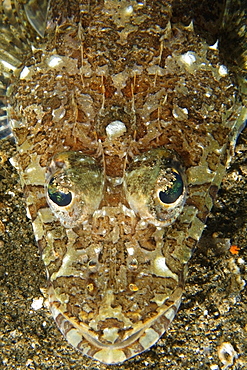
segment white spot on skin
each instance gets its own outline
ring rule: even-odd
[[[71,260],[71,256],[69,255],[65,255],[65,257],[63,259],[63,263],[64,265],[68,264]]]
[[[175,106],[172,112],[172,113],[174,117],[175,118],[179,120],[183,120],[188,118],[188,110],[187,108],[183,108],[176,106]]]
[[[142,222],[141,220],[139,224],[141,229],[145,227],[146,227],[147,223],[147,222],[143,220]],[[158,229],[158,228],[157,227],[157,229]]]
[[[110,140],[121,136],[126,132],[126,127],[124,123],[120,121],[112,121],[106,128],[106,132],[107,136]]]
[[[125,14],[126,16],[130,16],[133,12],[133,8],[130,4],[130,6],[127,6],[125,9]]]
[[[222,65],[219,67],[218,73],[219,71],[220,76],[224,77],[228,74],[228,70],[226,66]]]
[[[99,254],[102,248],[98,247],[94,249],[95,253],[98,254]]]
[[[185,52],[187,53],[181,55],[180,60],[185,64],[189,66],[191,66],[196,60],[196,58],[193,52],[187,51],[189,52]]]
[[[62,119],[65,115],[66,112],[63,106],[62,106],[58,108],[53,110],[52,112],[52,116],[53,116],[55,122],[57,122]]]
[[[62,60],[59,56],[55,56],[56,55],[52,56],[52,57],[48,59],[47,63],[49,67],[53,68],[59,65],[62,61]]]
[[[129,247],[128,249],[127,247],[127,250],[130,256],[132,256],[134,253],[134,248],[133,247]]]
[[[24,67],[20,74],[20,79],[24,79],[29,75],[30,71],[31,70],[27,67]]]
[[[115,177],[117,178],[110,177],[108,176],[107,178],[108,180],[114,187],[117,186],[121,185],[123,181],[123,178],[121,177]]]

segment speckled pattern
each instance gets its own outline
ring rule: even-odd
[[[187,270],[187,264],[200,237],[231,156],[235,141],[246,118],[245,98],[246,88],[241,69],[245,68],[245,57],[233,60],[238,69],[229,70],[222,62],[222,44],[232,38],[231,24],[236,22],[235,32],[239,38],[238,51],[243,52],[242,21],[244,15],[239,13],[240,23],[234,20],[235,8],[228,4],[224,14],[221,2],[214,9],[220,20],[223,15],[223,33],[217,20],[214,29],[206,31],[203,20],[197,23],[198,5],[192,3],[187,20],[182,17],[184,4],[178,2],[154,3],[119,2],[107,0],[94,3],[71,1],[62,17],[58,16],[61,2],[52,2],[49,11],[45,0],[41,9],[35,1],[22,6],[5,2],[2,7],[5,37],[15,46],[12,51],[13,61],[9,60],[4,42],[0,40],[3,53],[3,76],[12,82],[7,94],[9,102],[8,113],[18,151],[12,162],[18,170],[24,190],[28,212],[48,276],[47,304],[59,328],[70,344],[88,356],[107,364],[120,363],[150,348],[166,330],[173,319],[180,304]],[[241,275],[245,270],[245,259],[228,259],[228,270],[236,277],[233,286],[243,291],[245,282]],[[229,342],[219,343],[218,355],[224,366],[230,365],[229,359],[235,350]],[[218,254],[230,253],[228,244],[219,237],[213,240]],[[16,34],[25,35],[28,41],[23,48],[8,24],[16,25]],[[232,353],[224,361],[224,348],[232,349]],[[220,49],[217,43],[211,46],[206,42],[215,41],[220,37]],[[33,302],[33,310],[40,303],[41,299]],[[16,69],[13,77],[10,64]],[[237,353],[232,362],[237,361]]]

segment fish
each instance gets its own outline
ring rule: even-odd
[[[199,2],[159,1],[64,1],[19,1],[4,0],[0,6],[1,16],[0,56],[1,68],[1,95],[7,103],[8,124],[15,139],[18,154],[11,160],[19,174],[34,233],[47,274],[47,300],[50,311],[59,329],[70,344],[87,356],[106,364],[120,364],[153,346],[167,329],[174,318],[181,302],[190,260],[203,231],[216,194],[230,161],[236,140],[246,121],[246,34],[244,24],[246,9],[244,2],[235,1],[218,2],[208,15]]]

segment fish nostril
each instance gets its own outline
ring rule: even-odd
[[[89,260],[88,265],[87,263],[89,270],[89,271],[94,272],[96,272],[98,266],[98,262],[95,260]]]
[[[138,286],[135,284],[131,283],[130,285],[129,283],[129,287],[130,291],[135,292],[139,290]]]
[[[128,265],[131,270],[136,270],[138,267],[138,263],[137,259],[133,258],[134,259],[131,259]]]

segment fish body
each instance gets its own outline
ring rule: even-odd
[[[202,21],[197,23],[199,8],[176,2],[144,2],[107,0],[96,2],[70,1],[61,15],[61,1],[28,2],[14,6],[11,1],[4,1],[1,7],[5,36],[16,46],[10,54],[3,53],[3,87],[8,80],[8,116],[19,154],[13,160],[20,175],[34,232],[47,273],[48,283],[47,291],[49,308],[59,328],[70,344],[86,355],[107,364],[121,363],[152,346],[166,330],[173,319],[180,304],[187,271],[187,264],[201,235],[215,195],[227,168],[236,139],[246,119],[244,69],[243,58],[236,62],[236,71],[230,72],[224,64],[217,43],[209,46],[220,34],[220,17],[226,30],[229,22],[227,10],[220,6],[215,30],[209,31]],[[16,26],[16,32],[27,40],[24,46],[14,33],[12,25]],[[239,51],[243,50],[243,41],[240,36]],[[3,40],[0,47],[5,51]],[[236,74],[240,82],[238,88]]]

